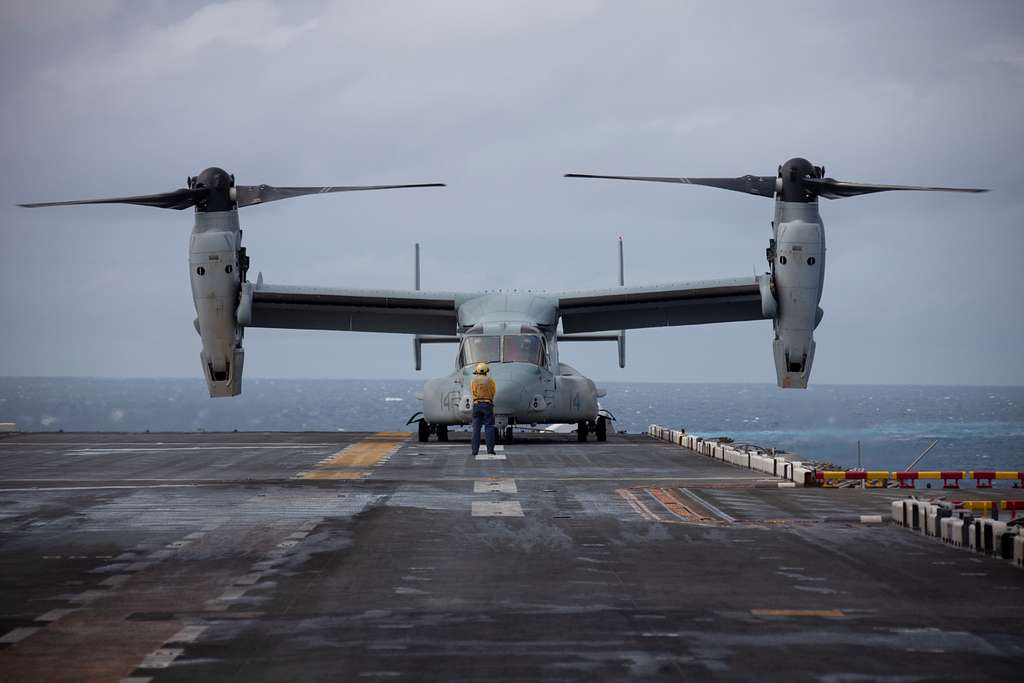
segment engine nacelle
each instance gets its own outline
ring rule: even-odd
[[[237,211],[197,212],[190,244],[189,261],[192,292],[197,315],[196,327],[202,341],[201,361],[211,397],[234,396],[240,394],[244,355],[242,343],[243,331],[236,318],[242,275],[240,266],[241,252],[241,234]]]
[[[823,314],[818,306],[823,288],[825,259],[825,244],[824,229],[816,203],[777,202],[774,251],[772,267],[777,311],[774,321],[773,353],[777,372],[778,386],[785,388],[806,388],[815,352],[813,333]]]

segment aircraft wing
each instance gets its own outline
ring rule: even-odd
[[[457,330],[457,306],[466,295],[447,292],[431,292],[408,290],[372,290],[266,285],[259,281],[255,283],[244,283],[237,318],[241,325],[251,327],[332,330],[438,335],[455,335]]]
[[[765,319],[774,306],[767,276],[750,276],[741,278],[639,287],[623,287],[558,294],[558,302],[564,333],[575,333],[666,326],[672,326]],[[762,296],[771,298],[769,306],[762,306]]]

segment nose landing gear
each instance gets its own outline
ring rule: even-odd
[[[577,438],[578,442],[586,442],[590,433],[593,432],[598,442],[605,442],[607,439],[607,434],[608,418],[602,415],[595,421],[584,421],[577,424]]]
[[[424,418],[419,416],[423,414],[418,412],[409,419],[406,424],[409,425],[415,422],[417,423],[418,441],[423,443],[428,442],[431,434],[435,434],[438,442],[448,442],[448,426],[442,424],[432,425]]]
[[[589,434],[590,428],[590,422],[586,421],[582,421],[577,424],[577,438],[578,442],[586,442]]]
[[[431,434],[435,434],[438,442],[448,442],[448,430],[447,425],[432,425],[422,419],[418,421],[418,442],[428,442]]]

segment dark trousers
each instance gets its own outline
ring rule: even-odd
[[[481,425],[486,428],[486,437],[487,453],[494,453],[495,437],[495,425],[493,404],[480,402],[473,405],[472,418],[472,454],[477,455],[480,447]]]

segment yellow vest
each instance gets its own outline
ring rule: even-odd
[[[474,403],[482,401],[492,403],[496,392],[496,386],[494,380],[486,376],[475,376],[471,383],[471,390]]]

